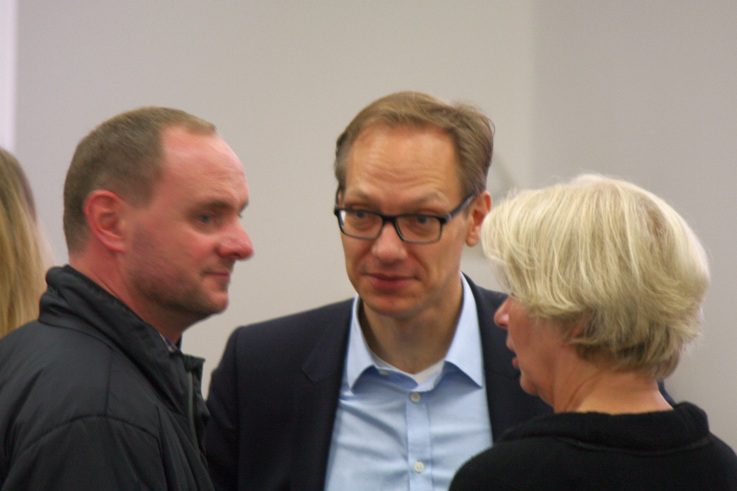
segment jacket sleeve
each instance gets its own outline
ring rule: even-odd
[[[207,403],[210,412],[210,416],[205,433],[205,446],[211,478],[216,489],[220,491],[237,489],[238,441],[238,391],[236,382],[237,378],[237,357],[236,348],[238,330],[230,338],[226,346],[220,365],[213,371]]]
[[[5,482],[0,484],[3,491],[39,490],[74,491],[97,490],[101,491],[134,490],[164,490],[168,488],[159,445],[155,436],[126,422],[102,416],[80,418],[54,429],[19,451],[10,466]]]

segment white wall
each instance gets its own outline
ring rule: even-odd
[[[521,186],[543,184],[585,169],[617,174],[635,181],[666,197],[689,219],[710,250],[715,281],[706,306],[706,335],[669,384],[675,395],[702,404],[710,413],[714,431],[737,447],[737,402],[731,378],[737,375],[737,359],[731,355],[736,342],[728,308],[737,301],[737,264],[731,249],[737,238],[734,201],[737,118],[737,49],[734,41],[737,4],[731,0],[616,1],[546,0],[447,1],[443,0],[275,2],[177,0],[116,2],[93,0],[23,0],[18,7],[17,154],[28,170],[59,263],[66,258],[61,227],[61,194],[64,175],[76,142],[97,123],[118,112],[145,104],[173,105],[213,120],[244,161],[253,197],[243,220],[255,242],[256,257],[237,268],[229,311],[192,328],[185,336],[185,350],[207,357],[207,371],[217,364],[227,335],[235,326],[341,299],[352,293],[344,274],[338,231],[331,212],[334,185],[331,166],[334,139],[357,111],[376,97],[401,89],[424,90],[445,98],[473,101],[492,116],[497,126],[496,153],[490,181],[492,191],[509,181]],[[479,251],[468,252],[464,268],[482,284],[493,284]]]
[[[535,182],[548,183],[555,175],[571,175],[584,171],[615,174],[637,182],[669,201],[688,220],[708,250],[712,269],[712,285],[706,300],[704,335],[667,384],[675,397],[695,401],[707,410],[713,431],[724,437],[733,446],[737,446],[737,332],[731,307],[737,306],[737,217],[735,191],[737,180],[737,5],[733,0],[687,1],[651,0],[643,2],[585,2],[574,0],[536,3],[533,19],[535,67],[533,153]]]
[[[0,146],[8,150],[13,151],[15,144],[15,82],[17,49],[16,44],[17,11],[16,0],[0,0]]]

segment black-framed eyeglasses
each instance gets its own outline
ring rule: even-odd
[[[379,237],[386,223],[391,223],[400,239],[405,242],[416,244],[427,244],[436,242],[440,240],[444,226],[470,204],[477,193],[471,193],[456,207],[445,215],[439,215],[419,213],[388,215],[363,209],[335,207],[334,210],[341,232],[350,237],[365,240],[373,240]]]

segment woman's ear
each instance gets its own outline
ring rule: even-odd
[[[489,191],[485,191],[474,199],[469,207],[470,211],[469,214],[471,221],[471,225],[468,231],[466,239],[466,244],[471,247],[476,245],[480,240],[480,230],[482,222],[491,209],[492,201]]]
[[[109,190],[99,189],[90,193],[84,203],[84,210],[91,239],[95,240],[112,252],[122,252],[125,248],[125,213],[128,206],[119,195]]]
[[[566,342],[569,342],[583,336],[587,328],[591,321],[591,314],[583,314],[579,316],[579,317],[564,324],[565,328],[564,330],[565,334],[565,338]]]

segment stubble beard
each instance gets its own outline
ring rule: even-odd
[[[139,234],[134,243],[134,257],[146,259],[142,261],[136,261],[129,271],[129,284],[149,305],[178,323],[189,326],[214,314],[222,312],[227,306],[227,299],[223,304],[219,304],[210,298],[204,284],[206,279],[200,274],[187,275],[178,270],[166,257],[161,255],[158,248],[149,239],[145,234]],[[227,285],[224,289],[227,296]]]

